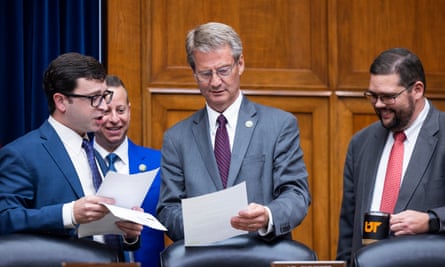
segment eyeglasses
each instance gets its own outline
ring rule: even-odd
[[[102,102],[102,100],[105,100],[105,103],[108,104],[111,102],[113,95],[113,91],[107,90],[106,89],[102,95],[91,95],[93,96],[88,95],[84,95],[67,93],[61,93],[64,95],[69,97],[86,98],[90,99],[92,108],[96,108],[100,106]]]
[[[231,74],[234,67],[237,62],[236,60],[235,62],[230,65],[221,67],[215,70],[215,71],[212,70],[197,72],[194,75],[200,83],[209,83],[213,77],[213,73],[215,72],[216,75],[221,79],[223,79]]]
[[[395,94],[389,95],[378,95],[370,91],[368,91],[364,92],[364,96],[373,104],[378,103],[376,102],[380,99],[381,102],[386,105],[391,105],[395,103],[397,97],[407,90],[410,89],[415,82],[412,82],[412,83],[408,85],[408,87]]]

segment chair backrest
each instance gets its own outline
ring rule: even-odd
[[[114,262],[118,261],[118,255],[112,250],[106,246],[90,240],[65,238],[47,235],[29,234],[18,234],[13,234],[0,236],[0,267],[13,267],[22,266],[45,267],[60,267],[62,262]]]
[[[359,267],[373,267],[377,266],[382,267],[416,267],[420,266],[425,267],[432,267],[443,266],[445,263],[445,235],[439,235],[425,234],[421,235],[403,236],[382,240],[368,245],[360,249],[353,257],[354,266]]]
[[[140,263],[119,262],[105,263],[99,263],[73,262],[63,262],[61,266],[64,267],[140,267]]]
[[[264,267],[269,267],[273,261],[313,260],[317,259],[315,252],[302,244],[292,240],[275,240],[270,242],[266,242],[253,236],[245,235],[241,235],[215,244],[210,246],[196,247],[185,247],[183,241],[177,241],[166,248],[161,254],[161,267],[231,267],[238,266],[243,267],[247,266]]]

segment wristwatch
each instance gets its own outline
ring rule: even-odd
[[[440,221],[436,214],[434,212],[430,211],[428,211],[429,219],[429,233],[438,233],[440,229]]]

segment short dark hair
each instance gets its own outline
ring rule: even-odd
[[[106,85],[108,87],[122,87],[126,95],[127,103],[129,103],[128,92],[124,84],[124,83],[118,76],[114,75],[107,75],[105,79]]]
[[[105,79],[105,80],[107,87],[118,87],[123,86],[121,87],[126,88],[123,82],[118,76],[112,75],[107,75]]]
[[[43,87],[47,98],[49,111],[51,115],[55,110],[55,104],[53,99],[53,95],[58,92],[61,93],[72,93],[77,86],[77,79],[82,78],[89,80],[105,81],[106,73],[104,66],[94,58],[90,56],[86,56],[78,53],[70,52],[72,53],[66,53],[59,56],[50,63],[43,76]]]
[[[424,92],[426,89],[426,82],[424,70],[422,63],[418,57],[412,52],[405,48],[391,48],[381,53],[373,62],[370,67],[370,73],[375,75],[398,74],[400,78],[399,85],[407,88],[415,82],[419,81],[423,82],[424,86]]]

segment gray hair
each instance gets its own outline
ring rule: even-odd
[[[232,50],[232,54],[235,61],[239,61],[238,60],[242,53],[242,43],[239,35],[235,32],[233,28],[225,24],[214,22],[210,22],[205,24],[200,25],[188,32],[185,45],[187,56],[187,60],[193,71],[195,70],[195,61],[193,55],[193,51],[198,51],[206,53],[223,47],[226,45],[230,46]]]

